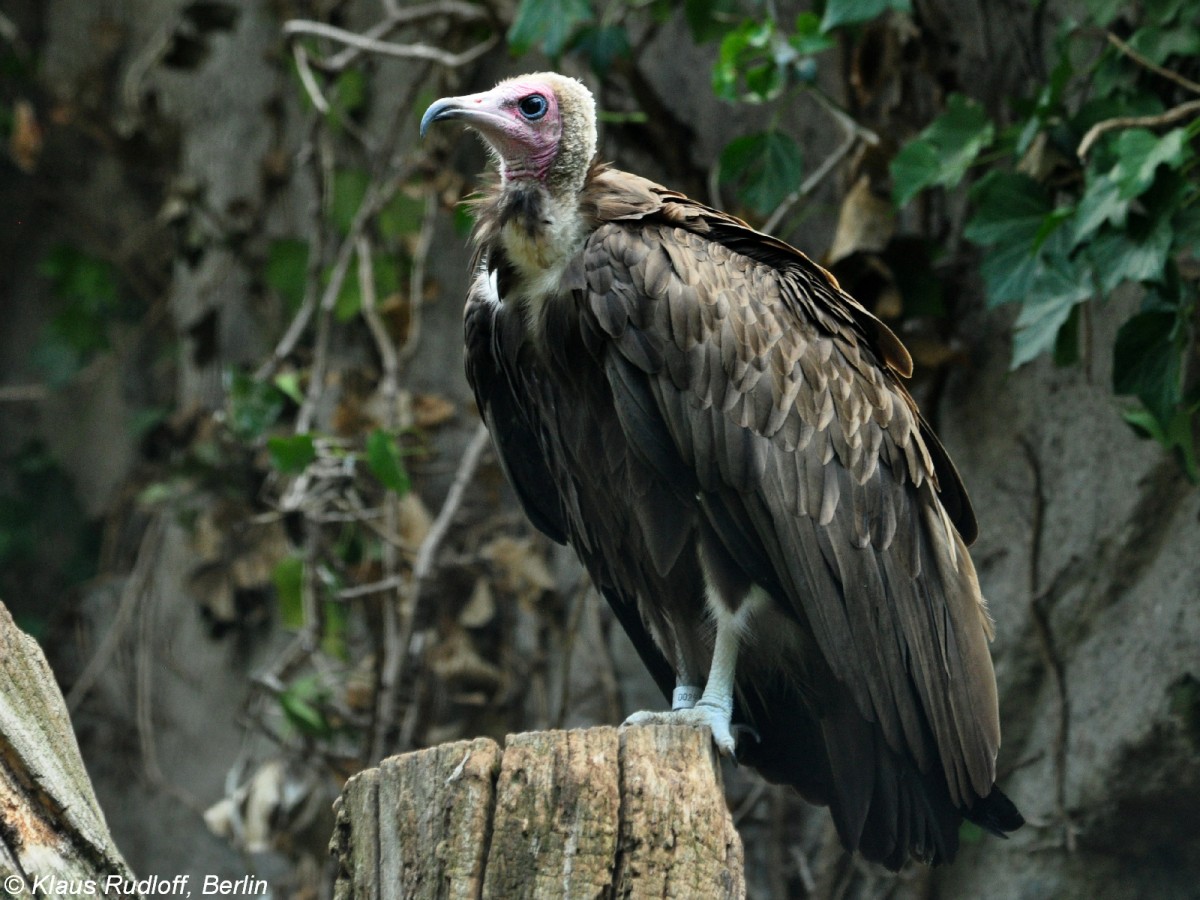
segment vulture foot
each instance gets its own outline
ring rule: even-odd
[[[728,711],[714,704],[710,704],[701,699],[694,707],[669,711],[640,711],[629,716],[624,722],[623,726],[656,725],[688,725],[699,728],[708,728],[720,753],[736,760],[736,741],[734,730],[742,730],[744,726],[731,727]]]

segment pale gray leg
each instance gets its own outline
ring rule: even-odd
[[[742,637],[750,618],[766,598],[760,591],[751,591],[735,613],[730,613],[719,600],[710,603],[716,622],[713,656],[707,681],[702,695],[692,708],[677,708],[669,712],[646,711],[635,713],[625,720],[625,725],[664,724],[689,724],[710,729],[715,743],[722,754],[733,755],[736,742],[731,730],[736,664]]]

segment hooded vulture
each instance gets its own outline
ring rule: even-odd
[[[963,817],[1000,836],[1022,825],[1020,813],[994,783],[1000,734],[995,680],[987,643],[992,629],[967,546],[976,537],[976,521],[958,473],[900,381],[911,374],[911,358],[897,337],[803,253],[735,218],[640,177],[597,162],[594,98],[582,83],[555,73],[538,73],[507,79],[488,92],[438,100],[423,114],[421,133],[437,122],[460,120],[483,136],[499,169],[499,181],[477,201],[473,272],[465,309],[466,371],[505,472],[532,523],[553,540],[573,546],[674,710],[634,714],[629,722],[682,721],[710,728],[718,748],[775,782],[791,785],[813,803],[828,805],[843,845],[895,870],[910,856],[932,864],[953,859]]]

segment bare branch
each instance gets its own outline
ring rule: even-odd
[[[331,108],[329,103],[324,96],[309,64],[308,53],[300,43],[293,43],[292,48],[294,57],[301,82],[315,108],[323,115],[328,114]]]
[[[860,138],[854,131],[847,133],[846,138],[822,163],[819,167],[806,178],[797,189],[786,197],[774,210],[762,227],[762,232],[772,233],[795,204],[813,190],[853,148]]]
[[[1134,49],[1128,44],[1110,31],[1107,35],[1108,41],[1117,49],[1143,67],[1175,83],[1193,93],[1200,94],[1200,83],[1194,82],[1180,74],[1155,63]]]
[[[0,386],[0,402],[38,402],[47,398],[50,393],[47,386],[39,384],[21,385]]]
[[[860,140],[871,147],[880,144],[880,137],[873,131],[863,126],[818,89],[813,88],[807,92],[837,123],[845,135],[845,139],[799,187],[781,201],[762,226],[762,231],[771,234],[796,203],[817,187]]]
[[[463,66],[489,51],[498,42],[498,35],[494,34],[472,48],[457,54],[422,43],[400,44],[379,40],[351,31],[315,21],[295,19],[284,22],[283,31],[286,36],[311,35],[337,41],[365,52],[371,52],[393,57],[426,60],[451,68]]]
[[[438,208],[435,189],[430,187],[425,191],[423,216],[413,255],[409,287],[409,326],[405,341],[398,354],[399,363],[407,363],[418,349],[421,330],[426,265],[431,247]]]
[[[73,715],[107,669],[151,583],[157,563],[161,558],[161,547],[165,532],[165,516],[160,515],[152,519],[142,538],[133,569],[123,585],[117,610],[107,631],[66,697],[67,710]]]
[[[476,21],[488,18],[486,11],[470,3],[447,0],[401,8],[396,0],[384,0],[388,17],[367,29],[362,36],[372,39],[382,39],[400,27],[427,19],[440,17],[457,19],[461,21]],[[358,46],[349,46],[323,61],[322,66],[326,71],[339,72],[356,60],[364,51]]]
[[[1113,130],[1138,127],[1152,128],[1170,124],[1174,122],[1194,116],[1200,115],[1200,99],[1183,103],[1160,114],[1144,116],[1124,116],[1111,118],[1097,123],[1090,128],[1081,141],[1076,153],[1080,159],[1085,159],[1092,146],[1103,134]]]

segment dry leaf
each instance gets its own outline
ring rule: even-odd
[[[490,586],[485,578],[476,579],[470,598],[459,614],[458,621],[464,628],[480,628],[489,624],[495,616],[495,603]]]
[[[469,688],[494,693],[503,682],[503,674],[499,668],[481,657],[475,649],[470,634],[456,625],[451,625],[428,656],[430,669],[451,688]]]
[[[11,157],[20,169],[28,174],[35,172],[43,146],[43,130],[37,119],[33,105],[25,99],[19,99],[14,103],[12,111],[13,121],[9,144]]]
[[[203,814],[205,822],[210,831],[247,853],[261,853],[279,847],[287,836],[302,831],[324,812],[323,807],[328,801],[316,774],[282,759],[273,759],[260,766],[249,781],[235,789],[232,794],[211,806]]]
[[[879,253],[884,250],[895,232],[895,216],[891,201],[875,192],[868,174],[862,174],[846,195],[841,207],[833,241],[827,257],[831,265],[857,252]]]
[[[931,334],[917,332],[905,335],[904,340],[916,365],[921,368],[936,369],[949,364],[964,362],[967,358],[962,348]]]
[[[1017,165],[1017,170],[1039,182],[1045,182],[1056,169],[1071,165],[1070,161],[1050,143],[1047,132],[1039,132],[1034,139]]]
[[[497,586],[526,603],[535,603],[541,594],[555,589],[555,581],[538,546],[529,538],[520,539],[509,536],[500,536],[488,543],[481,551],[481,555],[494,566]]]
[[[415,548],[419,547],[428,535],[432,522],[432,518],[424,503],[415,491],[410,491],[398,499],[398,518],[397,523],[398,535],[405,546]]]
[[[415,394],[412,399],[412,408],[414,423],[419,428],[430,429],[441,425],[453,419],[457,412],[457,408],[455,404],[440,394]]]
[[[375,700],[375,654],[368,654],[358,661],[354,669],[347,675],[343,687],[343,700],[349,709],[356,712],[367,712],[373,707]]]
[[[290,552],[290,546],[282,522],[277,520],[252,529],[239,544],[240,551],[231,564],[231,579],[237,588],[254,588],[272,583],[273,574],[280,561]]]
[[[237,623],[239,619],[234,593],[226,568],[220,564],[211,564],[194,568],[188,579],[188,590],[199,602],[213,623],[220,625],[231,625]]]

